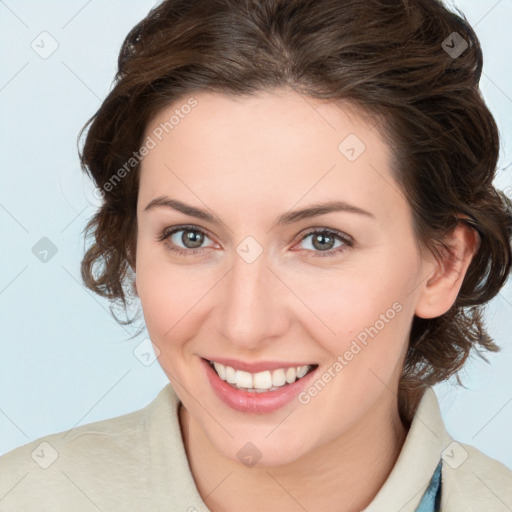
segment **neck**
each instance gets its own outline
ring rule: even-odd
[[[247,467],[221,455],[211,443],[200,426],[190,416],[184,407],[180,405],[180,421],[184,443],[192,473],[199,492],[211,512],[224,512],[239,509],[249,512],[265,510],[272,511],[284,510],[291,511],[301,511],[305,510],[351,512],[360,511],[369,505],[386,480],[397,459],[408,432],[400,420],[396,398],[387,396],[387,401],[384,397],[357,424],[338,438],[321,446],[286,465],[266,467]]]

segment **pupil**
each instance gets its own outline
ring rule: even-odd
[[[184,245],[190,248],[197,248],[201,246],[203,240],[203,236],[201,233],[194,231],[190,230],[188,231],[184,231],[184,233],[182,237],[182,241]]]
[[[326,245],[325,243],[321,243],[321,240],[324,239],[330,240],[331,244],[327,243],[328,246],[329,244],[329,249],[333,241],[333,237],[331,237],[323,233],[321,233],[314,236],[313,240],[313,244],[315,248],[320,249],[326,249]]]

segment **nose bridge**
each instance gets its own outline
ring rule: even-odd
[[[216,326],[226,338],[233,344],[248,349],[255,348],[262,342],[279,334],[277,324],[282,316],[278,303],[279,299],[278,281],[268,267],[269,261],[262,247],[256,244],[254,239],[242,242],[237,248],[233,258],[233,266],[227,277],[222,291],[220,313],[220,322]]]

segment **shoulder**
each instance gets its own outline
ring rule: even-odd
[[[442,416],[437,396],[433,388],[427,388],[415,412],[407,439],[397,464],[399,479],[396,483],[397,489],[402,482],[417,483],[412,475],[424,470],[423,479],[430,478],[441,457],[442,460],[441,493],[441,511],[446,512],[479,512],[483,511],[512,512],[512,470],[497,460],[487,455],[473,446],[453,439],[446,429]]]
[[[494,512],[510,512],[512,508],[512,470],[497,460],[490,457],[471,445],[455,441],[452,441],[443,452],[442,485],[442,491],[444,508],[447,512],[492,510]]]
[[[131,413],[87,424],[64,431],[50,434],[41,437],[24,445],[18,447],[0,457],[0,471],[5,471],[8,466],[14,464],[18,467],[22,467],[29,470],[34,464],[38,467],[46,469],[58,462],[65,455],[85,453],[98,455],[105,451],[114,452],[123,448],[127,441],[133,441],[134,437],[139,437],[143,434],[145,425],[145,409],[141,409]],[[88,456],[87,463],[93,463],[95,459]]]
[[[108,505],[108,509],[116,509],[116,499],[120,499],[119,491],[130,481],[140,481],[149,466],[146,434],[149,410],[152,404],[128,414],[84,425],[65,431],[44,436],[11,451],[0,457],[0,507],[1,511],[21,510],[40,510],[43,502],[45,510],[61,510],[60,505],[75,503],[74,510],[90,510],[91,505],[98,500]],[[106,495],[111,497],[107,504],[102,497]]]

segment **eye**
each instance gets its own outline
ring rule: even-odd
[[[353,246],[353,240],[347,235],[338,231],[329,229],[322,228],[311,231],[306,234],[301,238],[301,243],[311,237],[310,248],[305,249],[314,253],[310,257],[325,257],[334,256],[344,251]],[[336,242],[339,242],[339,246],[335,246]]]
[[[206,238],[208,238],[205,232],[194,226],[181,226],[166,230],[156,239],[161,242],[168,240],[172,243],[167,244],[167,248],[172,251],[184,255],[189,255],[198,253],[203,251],[206,248],[201,246]],[[185,246],[180,248],[179,243],[183,244]]]
[[[308,232],[300,240],[300,244],[311,237],[310,248],[303,249],[312,254],[307,257],[325,257],[334,256],[354,246],[352,238],[345,234],[335,230],[323,228],[319,228]],[[157,241],[163,242],[169,239],[170,243],[166,245],[169,250],[184,256],[194,255],[204,251],[207,247],[202,246],[205,240],[209,238],[203,230],[194,226],[180,226],[166,229],[157,239]],[[183,244],[182,248],[179,244]]]

